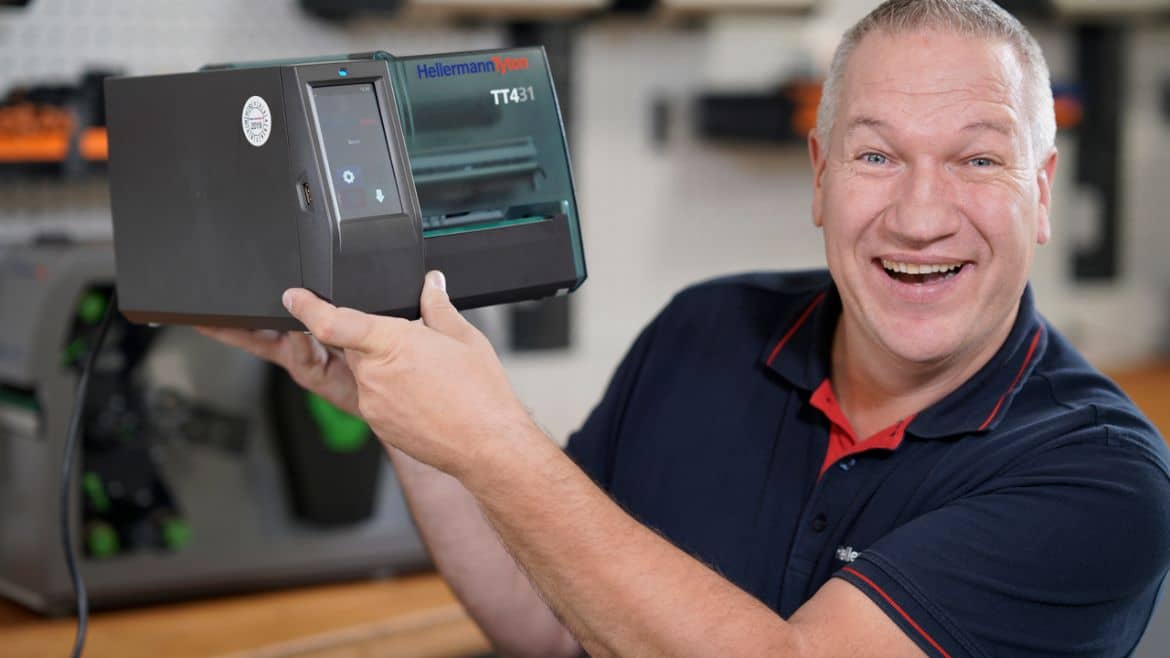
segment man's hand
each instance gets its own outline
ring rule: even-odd
[[[324,346],[312,336],[301,332],[282,333],[270,330],[257,331],[211,327],[195,327],[200,333],[221,342],[241,349],[284,368],[299,385],[321,396],[339,408],[354,415],[358,414],[357,384],[341,350]]]
[[[522,656],[574,656],[581,648],[542,600],[502,546],[474,498],[459,481],[411,458],[395,447],[399,437],[439,432],[462,454],[502,443],[501,437],[487,437],[499,423],[528,422],[527,412],[520,408],[487,341],[455,311],[444,293],[441,275],[433,272],[420,301],[426,324],[365,315],[352,310],[337,309],[301,289],[288,295],[297,316],[317,335],[200,327],[199,332],[284,367],[296,382],[351,413],[374,416],[371,425],[387,446],[416,524],[434,560],[458,597],[502,654]],[[319,338],[346,344],[362,333],[368,334],[361,346],[347,350],[323,345]],[[413,450],[431,455],[448,454],[452,449],[422,450],[425,441],[415,441]],[[476,427],[466,431],[459,419],[474,421]],[[402,418],[394,419],[400,408],[408,409]],[[382,407],[387,396],[392,406]],[[415,428],[406,433],[395,428]]]
[[[283,300],[290,313],[303,323],[322,344],[341,349],[356,383],[357,410],[380,438],[419,460],[458,477],[462,469],[480,461],[475,456],[482,451],[499,449],[510,437],[532,436],[533,421],[513,393],[499,360],[487,339],[458,313],[446,295],[443,275],[436,271],[428,274],[420,301],[423,323],[372,315],[352,309],[336,307],[303,288],[286,291]]]

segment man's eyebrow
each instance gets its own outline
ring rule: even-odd
[[[866,127],[876,130],[881,130],[889,127],[888,123],[880,119],[873,117],[864,115],[860,115],[853,118],[848,121],[845,132],[847,135],[859,128]]]
[[[886,121],[868,115],[859,115],[849,120],[846,125],[846,135],[850,134],[859,128],[866,127],[879,131],[884,130],[890,127]],[[990,130],[1010,137],[1015,133],[1009,124],[992,120],[979,120],[968,124],[962,128],[960,132],[965,132],[981,130]]]
[[[981,120],[970,123],[962,128],[963,132],[982,130],[989,130],[1000,133],[1006,136],[1011,136],[1015,133],[1010,126],[1001,122],[986,120]]]

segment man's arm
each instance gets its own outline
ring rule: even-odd
[[[533,427],[525,434],[509,441],[511,448],[495,450],[461,476],[502,540],[592,657],[650,655],[691,656],[916,656],[925,655],[877,605],[851,584],[833,579],[787,621],[743,591],[630,517],[607,497],[565,456]]]
[[[358,384],[358,409],[378,434],[403,452],[454,477],[471,493],[512,555],[586,650],[594,655],[753,656],[922,655],[915,645],[876,605],[849,583],[831,583],[788,621],[643,526],[620,509],[537,428],[513,392],[489,342],[451,307],[440,276],[430,273],[421,301],[425,326],[334,307],[304,290],[286,292],[285,306],[323,342],[343,348]],[[478,568],[474,561],[457,568]]]
[[[454,478],[414,459],[396,448],[389,447],[392,459],[417,526],[434,562],[463,605],[492,641],[497,651],[506,656],[549,658],[580,655],[580,645],[557,619],[506,551],[469,491]]]
[[[431,555],[455,593],[498,650],[505,655],[551,657],[578,655],[581,648],[536,593],[499,542],[473,498],[457,480],[408,456],[385,441],[416,524]],[[311,337],[299,332],[284,333],[201,327],[201,333],[281,366],[302,386],[322,396],[348,413],[358,414],[356,382],[344,356],[337,350],[326,348]]]

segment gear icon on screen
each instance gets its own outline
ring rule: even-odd
[[[349,184],[353,184],[356,178],[356,177],[353,171],[347,169],[342,173],[342,177],[345,183]]]

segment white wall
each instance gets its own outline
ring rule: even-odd
[[[687,125],[686,99],[699,89],[765,87],[782,74],[816,71],[832,48],[824,44],[871,4],[860,0],[826,0],[816,18],[722,18],[703,31],[637,20],[609,20],[587,27],[577,42],[572,142],[590,279],[574,297],[574,346],[569,352],[503,355],[515,386],[555,437],[563,440],[597,400],[614,366],[641,326],[680,288],[697,280],[741,270],[821,266],[821,239],[809,220],[810,176],[804,148],[731,147],[695,141]],[[458,29],[436,24],[405,24],[369,19],[340,27],[305,17],[291,0],[187,0],[181,3],[146,0],[36,0],[27,9],[0,11],[0,90],[18,82],[55,78],[72,84],[87,65],[115,65],[137,74],[191,69],[209,61],[293,56],[383,48],[402,54],[498,46],[504,37],[498,28]],[[1157,110],[1156,83],[1170,76],[1170,26],[1142,26],[1134,36],[1128,84],[1124,277],[1109,287],[1073,286],[1066,281],[1071,240],[1092,209],[1068,180],[1077,154],[1074,139],[1060,139],[1063,162],[1056,184],[1054,243],[1040,251],[1033,278],[1042,309],[1104,366],[1149,356],[1162,345],[1170,288],[1170,226],[1162,219],[1170,201],[1170,127]],[[0,240],[20,239],[39,227],[55,225],[86,236],[110,234],[103,180],[77,184],[0,181]],[[1072,60],[1068,33],[1057,26],[1036,29],[1057,78],[1068,77]],[[668,98],[675,111],[669,141],[660,147],[650,143],[650,105],[657,98]]]

